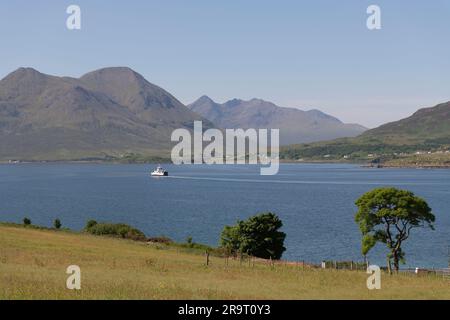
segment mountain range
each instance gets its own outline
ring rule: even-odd
[[[93,71],[79,78],[55,76],[44,74],[32,68],[20,68],[0,80],[0,161],[11,160],[99,160],[135,157],[135,156],[168,158],[172,144],[170,140],[172,131],[178,128],[192,129],[194,120],[202,120],[204,128],[212,127],[225,128],[281,128],[281,143],[314,141],[345,136],[353,136],[365,130],[362,126],[344,124],[337,119],[316,110],[304,111],[279,107],[269,102],[257,99],[246,101],[235,99],[221,105],[204,96],[188,108],[165,90],[147,81],[142,75],[126,67],[114,67]]]
[[[368,129],[356,124],[346,124],[337,119],[318,110],[303,111],[299,109],[280,107],[270,102],[259,99],[254,99],[247,101],[236,99],[231,100],[221,104],[217,103],[207,96],[203,96],[193,103],[188,105],[188,108],[204,117],[212,122],[217,126],[221,128],[244,128],[242,129],[254,128],[258,129],[267,128],[280,129],[280,143],[283,145],[297,143],[318,141],[344,137],[354,137]]]
[[[289,159],[329,157],[336,160],[345,157],[352,159],[368,153],[384,154],[422,150],[441,150],[450,147],[450,102],[440,104],[434,107],[421,109],[410,117],[366,131],[362,126],[343,123],[339,120],[318,110],[303,111],[298,109],[280,107],[258,98],[247,101],[236,99],[220,104],[205,95],[187,107],[165,90],[149,82],[136,72],[126,67],[97,69],[79,78],[51,76],[30,68],[21,68],[11,73],[0,81],[0,161],[18,160],[94,160],[123,159],[133,161],[137,158],[144,159],[161,157],[168,158],[173,143],[169,140],[174,129],[182,128],[192,130],[194,121],[202,119],[204,128],[280,128],[281,144],[292,144],[282,148],[282,157]]]
[[[322,159],[326,157],[330,159],[340,159],[343,157],[350,159],[366,158],[370,153],[373,156],[391,157],[400,153],[404,153],[411,154],[425,152],[440,152],[450,150],[450,102],[446,102],[429,108],[422,108],[409,117],[401,120],[385,124],[377,128],[369,130],[356,137],[350,138],[345,138],[306,144],[293,145],[284,147],[282,151],[282,156],[287,159]]]
[[[195,120],[204,120],[206,128],[212,124],[187,108],[173,96],[161,88],[150,83],[139,74],[128,68],[119,67],[102,69],[87,74],[78,79],[67,77],[59,77],[47,75],[30,68],[21,68],[13,72],[0,81],[0,159],[45,160],[103,159],[113,157],[121,157],[130,153],[136,153],[148,155],[167,155],[170,149],[170,133],[177,128],[191,129]]]

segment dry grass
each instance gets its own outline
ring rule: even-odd
[[[366,287],[367,274],[361,272],[309,269],[293,266],[276,265],[273,269],[264,263],[258,262],[254,266],[230,260],[227,267],[223,259],[212,257],[210,266],[206,268],[204,256],[180,252],[175,249],[163,249],[145,244],[116,239],[97,237],[72,233],[29,229],[0,225],[0,299],[262,299],[450,299],[450,281],[435,277],[406,275],[392,276],[382,275],[382,289],[378,291],[369,291]],[[65,271],[68,265],[80,265],[82,272],[82,291],[70,291],[65,288],[66,277]]]

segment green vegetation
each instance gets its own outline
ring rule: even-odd
[[[125,239],[129,239],[137,241],[146,241],[147,239],[144,233],[141,231],[128,225],[124,224],[100,223],[95,222],[97,221],[91,220],[86,224],[85,231],[93,235],[104,235],[122,238]]]
[[[432,154],[426,153],[421,154],[405,155],[392,157],[391,159],[386,159],[383,163],[383,167],[407,167],[430,168],[450,168],[450,152],[445,153],[441,152],[431,153]]]
[[[282,222],[274,213],[264,213],[250,218],[245,221],[238,221],[237,225],[233,226],[226,226],[223,231],[221,237],[221,246],[232,254],[244,253],[248,255],[266,259],[280,259],[283,253],[287,249],[284,247],[285,233],[278,231],[282,226]]]
[[[409,191],[392,188],[377,188],[365,194],[355,202],[359,209],[356,215],[355,219],[359,226],[363,236],[362,241],[362,253],[365,255],[374,247],[377,242],[385,243],[389,251],[387,258],[387,265],[390,273],[391,267],[391,262],[393,261],[395,271],[399,271],[399,263],[404,261],[405,254],[401,246],[410,236],[411,229],[427,227],[434,229],[433,224],[435,217],[432,213],[430,208],[426,202]]]
[[[442,160],[449,162],[450,158],[450,153],[446,152],[450,149],[450,144],[446,145],[436,144],[419,144],[399,145],[388,144],[378,141],[364,140],[360,138],[342,138],[344,139],[307,144],[286,146],[281,148],[280,153],[280,159],[285,160],[323,161],[361,162],[380,162],[385,163],[391,160],[401,159],[413,156],[418,152],[426,154],[429,152],[439,154]],[[443,163],[440,160],[438,164]]]
[[[114,157],[109,160],[113,162],[126,163],[131,163],[136,164],[136,163],[140,164],[145,163],[171,163],[171,160],[169,156],[154,156],[146,155],[135,153],[127,153],[120,157]],[[169,154],[169,152],[161,152],[161,154]]]
[[[321,142],[281,147],[280,158],[284,160],[327,161],[369,161],[377,163],[383,163],[412,156],[417,153],[430,153],[439,154],[446,162],[450,161],[450,153],[444,153],[450,150],[450,101],[431,108],[420,110],[410,117],[399,121],[386,124],[375,129],[369,130],[355,138],[345,138]],[[438,161],[436,166],[440,166],[442,162]],[[407,162],[406,166],[412,164]]]
[[[26,226],[28,226],[32,224],[32,221],[28,218],[24,218],[23,220],[23,224]]]
[[[60,220],[59,219],[55,219],[54,224],[54,228],[56,229],[60,229],[62,225]]]

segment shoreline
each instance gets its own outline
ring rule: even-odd
[[[171,161],[160,161],[138,162],[105,161],[99,160],[61,160],[43,161],[25,160],[23,161],[14,162],[4,161],[0,161],[0,165],[20,165],[43,164],[55,165],[59,164],[63,165],[68,164],[83,164],[114,165],[150,165],[154,164],[171,165]],[[357,165],[363,168],[370,169],[426,169],[430,170],[435,169],[450,169],[450,165],[391,165],[389,164],[377,166],[368,164],[364,162],[354,162],[332,161],[313,161],[315,160],[307,161],[285,160],[280,160],[280,164],[329,164],[338,164]]]

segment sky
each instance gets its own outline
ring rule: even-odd
[[[159,1],[45,0],[0,0],[0,79],[21,66],[32,67],[44,73],[78,77],[89,71],[110,66],[128,66],[140,73],[149,81],[162,87],[187,104],[206,94],[220,103],[235,98],[246,99],[259,98],[273,102],[281,106],[305,109],[319,109],[350,123],[358,123],[370,127],[407,117],[418,109],[450,100],[450,1],[382,0],[292,0],[163,0]],[[68,30],[66,26],[67,8],[71,3],[81,7],[81,30]],[[381,10],[381,30],[369,30],[366,25],[368,5],[377,4]]]

